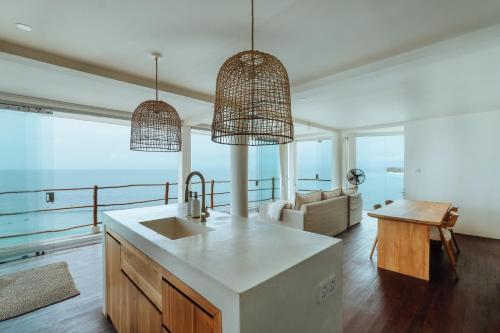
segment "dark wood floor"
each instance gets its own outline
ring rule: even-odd
[[[376,233],[376,223],[367,217],[360,226],[351,229],[337,237],[344,239],[344,332],[500,332],[500,241],[459,235],[458,240],[462,249],[458,262],[458,270],[461,280],[455,281],[446,257],[439,248],[433,249],[431,261],[431,279],[429,283],[376,268],[376,255],[373,261],[369,261],[369,252]],[[58,304],[15,318],[0,323],[0,332],[93,332],[115,332],[102,314],[102,252],[99,244],[35,258],[0,265],[0,275],[32,267],[59,261],[67,261],[81,295]]]
[[[500,332],[500,241],[462,235],[457,235],[461,252],[459,256],[457,269],[460,279],[455,280],[445,253],[438,247],[431,247],[431,260],[430,283],[388,271],[376,269],[376,255],[369,261],[369,254],[376,232],[376,220],[366,217],[361,225],[353,228],[336,237],[344,240],[344,300],[343,307],[344,319],[343,326],[345,332]]]

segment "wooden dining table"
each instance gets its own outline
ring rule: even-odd
[[[368,215],[378,219],[377,267],[429,281],[430,251],[430,228],[441,225],[452,205],[451,203],[407,200],[403,199],[368,213]]]

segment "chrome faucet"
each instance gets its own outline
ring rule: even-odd
[[[200,178],[202,189],[202,193],[201,197],[202,201],[201,214],[201,222],[206,222],[206,220],[209,216],[210,215],[205,204],[205,180],[203,176],[200,172],[196,171],[192,171],[187,177],[185,185],[185,195],[184,202],[188,203],[188,188],[192,177],[196,175]]]

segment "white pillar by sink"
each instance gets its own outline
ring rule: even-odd
[[[184,199],[184,193],[185,187],[184,185],[188,175],[191,171],[191,127],[183,124],[181,133],[182,137],[182,142],[181,151],[178,157],[178,184],[177,188],[178,192],[178,202],[182,202]]]
[[[231,215],[235,215],[241,217],[248,217],[248,146],[231,146],[230,154],[231,158],[231,162],[230,166],[231,170],[231,184],[230,207],[230,211]]]

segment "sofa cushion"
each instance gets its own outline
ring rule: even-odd
[[[341,187],[338,187],[338,188],[328,191],[322,191],[321,194],[321,199],[324,200],[325,200],[337,197],[341,195],[342,195],[342,191]]]
[[[321,191],[317,191],[310,193],[306,194],[302,194],[296,193],[295,196],[295,202],[294,209],[296,210],[300,210],[302,206],[302,205],[319,201],[321,201]]]
[[[356,189],[354,188],[350,188],[346,189],[342,189],[342,195],[347,195],[345,196],[354,195],[356,194]]]
[[[348,196],[349,200],[349,226],[352,226],[361,222],[362,218],[362,212],[363,202],[361,193],[356,193],[358,194]]]
[[[303,205],[302,209],[304,213],[304,230],[320,234],[331,236],[335,235],[347,229],[348,225],[348,196],[340,196],[335,198],[320,201]]]

